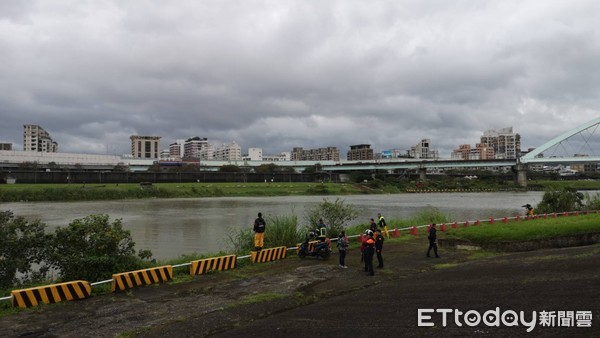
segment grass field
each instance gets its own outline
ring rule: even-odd
[[[445,234],[445,238],[454,239],[461,239],[479,243],[488,243],[510,241],[520,241],[544,239],[562,236],[573,235],[588,233],[600,232],[600,214],[594,214],[575,216],[542,219],[504,223],[497,221],[493,224],[483,223],[479,226],[461,227],[454,229],[449,227]]]

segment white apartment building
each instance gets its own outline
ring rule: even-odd
[[[409,152],[409,156],[416,159],[438,159],[439,155],[438,150],[432,149],[431,144],[431,139],[423,139],[416,145],[411,147]]]
[[[213,155],[213,160],[220,161],[234,161],[242,159],[241,152],[241,147],[234,141],[228,144],[224,144],[220,147],[215,149]]]
[[[262,161],[263,159],[263,155],[262,148],[249,148],[248,150],[248,154],[247,159],[251,161]]]
[[[26,124],[28,125],[24,125],[24,130],[23,134],[24,138],[24,142],[23,145],[24,151],[56,153],[58,150],[58,145],[43,128],[38,125]]]

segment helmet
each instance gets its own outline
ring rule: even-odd
[[[369,229],[370,230],[366,230],[365,233],[367,236],[373,236],[373,231]]]
[[[314,237],[315,236],[315,232],[311,231],[310,230],[309,235],[310,237]]]

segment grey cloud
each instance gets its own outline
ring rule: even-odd
[[[41,124],[59,142],[61,151],[129,151],[129,135],[136,133],[162,136],[163,147],[174,141],[197,135],[215,142],[237,141],[245,152],[248,147],[262,147],[268,152],[290,151],[294,146],[313,147],[338,146],[343,155],[351,144],[372,143],[373,149],[407,148],[428,137],[445,157],[461,143],[477,144],[482,131],[512,126],[522,135],[524,147],[537,146],[561,133],[598,116],[600,83],[596,64],[600,53],[598,34],[599,5],[590,0],[571,4],[524,1],[485,2],[359,1],[308,2],[304,1],[242,1],[152,3],[137,1],[90,2],[68,1],[5,1],[0,4],[0,111],[0,140],[20,143],[22,123]]]

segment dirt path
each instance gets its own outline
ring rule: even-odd
[[[131,292],[97,296],[87,300],[46,306],[0,319],[0,327],[3,336],[66,337],[112,337],[118,335],[150,337],[235,336],[299,336],[314,335],[319,328],[323,336],[335,336],[464,335],[484,334],[496,336],[526,335],[526,327],[457,327],[451,320],[446,328],[436,316],[436,327],[417,327],[417,308],[443,308],[485,311],[499,307],[503,310],[528,311],[593,311],[592,328],[535,328],[533,334],[572,335],[600,335],[600,245],[499,255],[474,260],[471,253],[463,251],[442,251],[442,259],[424,258],[425,243],[413,241],[385,245],[386,267],[369,278],[362,270],[357,248],[351,251],[348,258],[349,269],[339,269],[336,254],[327,261],[291,257],[283,261],[255,265],[232,271],[196,277],[193,282],[139,288]]]

